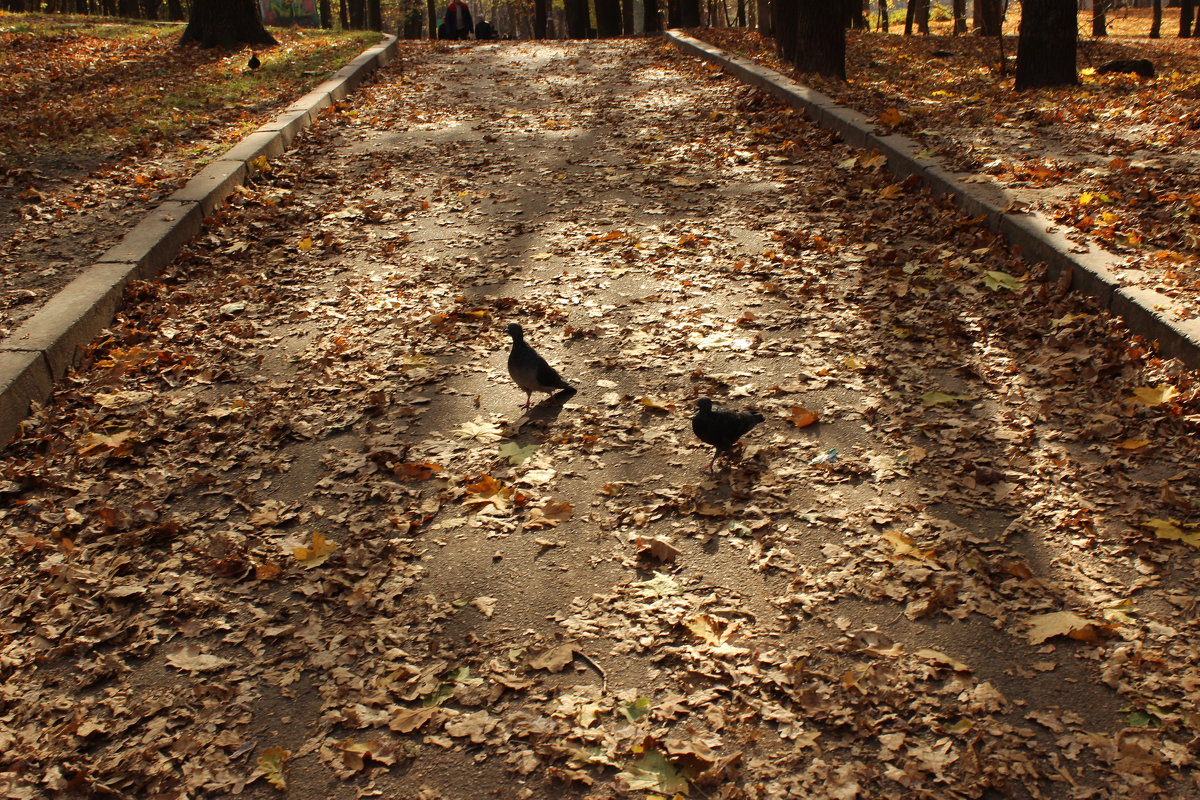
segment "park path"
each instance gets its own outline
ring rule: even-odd
[[[1,461],[0,784],[10,796],[255,797],[326,798],[772,798],[1185,796],[1198,788],[1187,743],[1196,735],[1197,496],[1194,377],[1151,359],[1108,318],[1044,283],[987,232],[751,90],[653,40],[540,44],[407,45],[369,87],[325,117],[218,216],[159,282],[134,286],[121,319]],[[741,454],[712,473],[687,421],[698,395],[765,414]],[[580,391],[524,413],[504,365],[512,320]]]

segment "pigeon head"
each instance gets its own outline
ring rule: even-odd
[[[521,326],[517,323],[509,323],[506,330],[513,339],[519,341],[523,339],[523,331]]]
[[[712,399],[708,397],[702,397],[697,400],[697,406],[700,411],[706,413],[711,412],[713,405]]]

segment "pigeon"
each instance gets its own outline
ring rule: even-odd
[[[712,398],[702,397],[697,400],[697,410],[692,419],[693,432],[702,441],[715,447],[715,453],[706,470],[711,471],[716,459],[730,450],[740,438],[765,419],[760,413],[749,411],[737,411],[714,408]]]
[[[261,62],[256,53],[252,53],[247,64],[248,69],[253,70],[257,69],[261,66]]]
[[[577,390],[569,384],[525,341],[523,331],[518,323],[510,323],[506,329],[512,338],[512,346],[508,359],[508,371],[514,382],[527,393],[527,401],[521,408],[529,408],[532,403],[532,392],[545,392],[552,395],[559,390],[573,394]]]

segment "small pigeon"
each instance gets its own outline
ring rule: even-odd
[[[700,397],[697,402],[697,410],[692,420],[692,427],[695,434],[700,440],[715,447],[715,453],[706,470],[711,471],[716,459],[730,450],[740,438],[765,419],[760,413],[754,412],[725,410],[713,407],[713,401],[707,397]]]
[[[261,66],[261,62],[256,53],[252,53],[247,64],[248,69],[253,70],[257,69]]]
[[[512,346],[508,359],[508,370],[513,381],[527,393],[527,401],[521,408],[529,408],[532,403],[532,392],[545,392],[552,395],[560,389],[573,395],[577,390],[566,382],[525,340],[521,326],[516,323],[510,323],[506,329],[512,338]]]

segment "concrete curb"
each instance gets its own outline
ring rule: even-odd
[[[62,289],[9,337],[0,342],[0,449],[7,445],[20,428],[32,405],[47,400],[55,383],[76,362],[83,348],[111,323],[129,281],[156,276],[201,230],[203,217],[219,206],[255,168],[254,163],[259,157],[273,158],[283,153],[299,132],[312,123],[321,111],[346,98],[374,70],[393,61],[397,48],[397,38],[388,34],[380,44],[371,47],[195,175],[186,184],[148,214],[94,264]]]
[[[905,136],[875,134],[869,118],[770,69],[674,31],[666,31],[664,37],[681,50],[714,63],[743,82],[758,87],[807,114],[814,123],[838,133],[845,142],[859,148],[879,151],[887,157],[889,171],[900,177],[918,176],[936,193],[949,197],[970,217],[982,216],[991,229],[1003,235],[1028,260],[1045,264],[1052,280],[1068,272],[1071,288],[1097,298],[1104,307],[1122,318],[1130,331],[1157,343],[1161,356],[1177,358],[1191,369],[1200,368],[1200,319],[1188,319],[1185,307],[1169,296],[1150,289],[1122,285],[1118,275],[1119,257],[1094,248],[1078,253],[1079,245],[1049,218],[1041,214],[1007,214],[971,186],[928,157],[919,155],[924,148]]]

